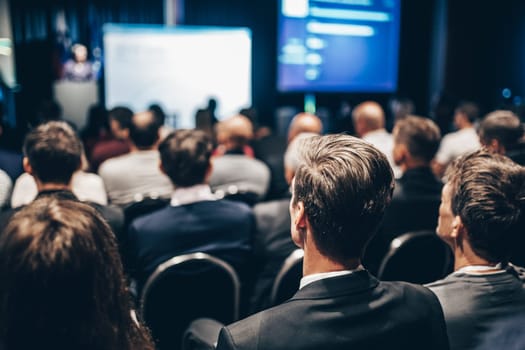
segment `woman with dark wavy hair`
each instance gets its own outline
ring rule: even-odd
[[[123,350],[154,349],[149,333],[132,319],[129,294],[126,289],[122,266],[114,236],[107,224],[93,208],[79,202],[45,198],[34,202],[15,214],[0,237],[0,347],[8,350],[19,349],[72,349]]]

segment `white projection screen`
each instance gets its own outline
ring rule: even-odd
[[[105,103],[108,109],[118,106],[127,106],[136,112],[144,110],[153,103],[159,104],[168,115],[167,124],[179,128],[193,128],[195,124],[195,114],[198,109],[206,107],[210,98],[217,100],[216,115],[218,119],[226,118],[251,105],[251,32],[247,28],[180,26],[172,27],[156,26],[120,25],[106,24],[104,28]]]

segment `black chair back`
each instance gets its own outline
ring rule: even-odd
[[[419,231],[406,233],[394,239],[391,243],[389,251],[383,260],[379,269],[378,276],[379,280],[392,281],[403,281],[421,284],[429,283],[442,278],[452,272],[453,266],[453,256],[450,248],[432,231]]]
[[[274,306],[280,304],[293,296],[299,288],[301,277],[302,279],[302,272],[304,252],[302,249],[297,249],[292,252],[284,262],[274,281],[271,294],[271,305]]]
[[[189,324],[197,318],[206,317],[228,324],[238,319],[239,315],[240,282],[237,274],[231,266],[222,260],[204,253],[194,253],[177,256],[159,265],[146,282],[142,291],[140,303],[141,307],[141,315],[147,326],[151,329],[152,335],[159,349],[180,349],[184,330],[188,328]]]

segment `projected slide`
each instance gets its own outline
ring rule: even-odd
[[[400,9],[400,0],[280,0],[279,4],[278,57],[278,90],[285,91],[326,92],[384,92],[395,91],[397,84]]]
[[[248,29],[236,28],[191,27],[183,26],[172,27],[154,26],[127,26],[105,25],[104,30],[105,98],[107,107],[111,108],[118,105],[127,105],[135,111],[143,111],[152,103],[159,103],[165,110],[167,114],[176,116],[176,128],[191,128],[195,126],[194,118],[197,109],[206,107],[209,99],[214,98],[218,102],[216,114],[219,119],[230,116],[242,108],[251,106],[251,34]]]

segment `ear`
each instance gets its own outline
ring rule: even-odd
[[[505,147],[496,139],[492,139],[489,144],[489,147],[493,152],[504,155],[506,152]]]
[[[23,160],[23,168],[25,172],[31,175],[33,175],[33,170],[31,166],[27,157],[24,157]]]
[[[292,228],[291,232],[292,236],[292,239],[297,246],[304,249],[305,242],[307,233],[307,220],[305,212],[304,204],[302,201],[298,201],[294,206],[293,204],[291,208],[292,214],[291,212]]]
[[[392,153],[395,164],[399,166],[405,163],[408,152],[408,147],[404,144],[394,144],[394,147]]]
[[[452,229],[451,236],[454,240],[461,239],[463,238],[466,232],[465,226],[462,222],[461,218],[459,216],[455,216],[452,223]]]

